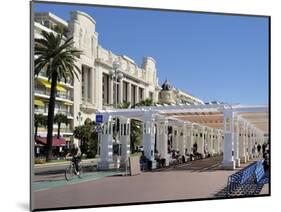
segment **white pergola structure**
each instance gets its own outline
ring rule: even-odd
[[[168,126],[172,126],[173,147],[178,150],[183,155],[192,153],[193,144],[197,143],[197,150],[204,158],[207,151],[211,156],[223,154],[223,159],[222,164],[225,169],[234,169],[240,166],[240,163],[246,163],[254,157],[252,150],[255,144],[264,144],[264,136],[268,134],[268,123],[269,118],[267,106],[255,106],[223,104],[193,105],[183,104],[181,105],[148,106],[131,109],[118,109],[102,111],[97,112],[99,115],[103,115],[103,129],[101,133],[100,150],[100,160],[98,164],[100,169],[108,169],[113,164],[112,151],[112,134],[113,118],[119,118],[119,137],[122,145],[121,158],[124,161],[128,159],[130,152],[130,119],[136,119],[142,121],[143,125],[143,140],[144,154],[152,163],[152,168],[156,168],[156,163],[154,158],[155,148],[155,140],[156,142],[156,147],[162,159],[166,159],[166,166],[169,162],[168,147]]]

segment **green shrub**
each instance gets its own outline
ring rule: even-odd
[[[35,158],[35,164],[42,164],[46,163],[46,159],[41,158],[37,158],[36,160]]]

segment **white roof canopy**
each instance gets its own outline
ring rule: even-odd
[[[234,116],[240,119],[245,121],[249,124],[263,132],[267,134],[268,132],[269,119],[268,106],[254,106],[234,104],[221,104],[199,105],[190,105],[182,104],[183,105],[149,106],[145,106],[132,109],[118,109],[102,111],[99,111],[100,114],[105,114],[115,116],[125,116],[131,118],[135,118],[143,120],[144,114],[148,112],[156,115],[165,117],[172,121],[187,122],[218,129],[224,129],[224,112],[233,112]]]

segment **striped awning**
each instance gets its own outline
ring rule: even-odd
[[[35,99],[34,102],[35,105],[38,106],[44,106],[45,105],[43,101],[41,100]]]
[[[58,86],[56,87],[58,91],[65,92],[66,92],[66,89],[60,85],[56,85]]]

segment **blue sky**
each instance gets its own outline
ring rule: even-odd
[[[70,19],[70,11],[79,10],[87,13],[95,19],[97,24],[96,30],[99,34],[99,44],[117,54],[125,54],[134,60],[137,64],[141,65],[143,56],[152,56],[157,62],[157,70],[160,84],[167,78],[176,87],[186,91],[206,101],[216,100],[230,103],[253,104],[268,104],[268,19],[263,17],[235,16],[182,12],[174,12],[101,7],[49,4],[35,4],[35,11],[49,11],[66,20]]]

